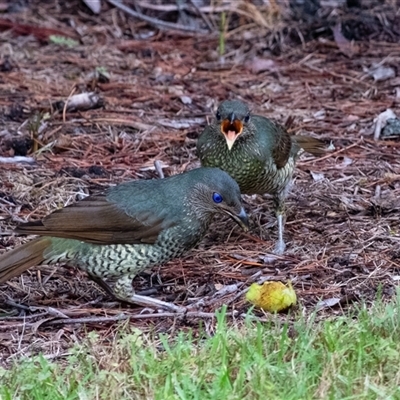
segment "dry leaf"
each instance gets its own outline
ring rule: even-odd
[[[345,55],[349,57],[352,57],[354,53],[354,50],[352,45],[350,41],[343,36],[342,31],[342,26],[340,22],[338,22],[332,30],[333,32],[333,36],[338,47],[341,52]]]
[[[318,173],[311,171],[310,172],[310,173],[315,182],[319,182],[324,180],[325,178],[324,174],[322,173]]]
[[[192,104],[192,98],[188,96],[183,95],[179,97],[181,98],[180,99],[183,104],[188,105]]]
[[[179,120],[165,119],[160,119],[157,121],[160,125],[171,128],[178,129],[187,129],[192,127],[195,125],[201,125],[205,123],[207,119],[200,117],[196,118],[183,118]]]
[[[395,72],[393,68],[384,66],[379,64],[373,64],[370,69],[365,70],[369,75],[373,77],[375,81],[383,81],[395,77]]]
[[[104,105],[104,101],[97,93],[93,92],[87,92],[83,93],[74,95],[67,100],[67,111],[79,111],[93,109],[98,108]]]
[[[101,1],[99,0],[82,0],[87,6],[94,14],[99,14],[101,10]]]
[[[277,69],[276,63],[273,60],[256,57],[254,57],[254,58],[248,61],[244,64],[246,68],[250,70],[254,74],[268,70],[271,71],[276,71]]]
[[[320,301],[317,304],[317,310],[320,310],[326,308],[332,307],[340,303],[341,299],[339,298],[333,297],[335,298],[331,298]]]
[[[378,140],[380,136],[382,130],[386,125],[388,119],[394,119],[396,118],[396,114],[391,109],[387,109],[387,110],[379,114],[377,118],[374,119],[375,124],[374,135],[374,140]]]
[[[326,110],[322,109],[318,111],[313,114],[313,117],[316,119],[321,120],[325,119],[326,115]]]

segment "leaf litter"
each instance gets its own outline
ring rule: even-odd
[[[282,123],[291,115],[291,132],[319,137],[331,150],[320,159],[302,154],[287,203],[286,252],[282,257],[272,254],[276,232],[271,199],[267,196],[245,196],[245,206],[252,219],[251,233],[242,233],[227,220],[216,220],[205,240],[184,257],[144,272],[133,281],[136,291],[184,306],[197,305],[198,309],[181,318],[115,302],[80,270],[68,267],[37,266],[0,287],[0,323],[1,363],[8,363],[14,356],[35,354],[40,351],[52,358],[62,357],[73,342],[81,340],[91,329],[101,332],[104,341],[116,333],[110,327],[126,319],[144,331],[174,332],[186,326],[196,328],[202,319],[206,330],[212,331],[214,311],[226,303],[234,322],[239,323],[249,308],[243,293],[255,280],[292,281],[301,307],[309,313],[318,308],[318,319],[334,316],[361,300],[371,304],[379,294],[389,301],[399,281],[400,142],[397,137],[374,137],[374,120],[388,108],[398,115],[400,82],[395,64],[400,58],[395,16],[388,2],[375,2],[340,20],[330,21],[335,30],[321,28],[336,15],[329,7],[310,14],[282,7],[271,11],[266,5],[250,8],[258,2],[224,1],[218,10],[200,1],[199,11],[185,10],[191,29],[181,31],[182,19],[174,20],[176,2],[158,2],[150,9],[141,1],[142,12],[152,19],[145,23],[104,1],[99,15],[93,15],[79,0],[73,0],[60,7],[33,1],[28,7],[1,20],[0,65],[0,157],[14,162],[0,162],[0,252],[8,250],[27,240],[9,234],[17,223],[38,218],[109,186],[132,179],[158,179],[153,163],[158,160],[166,177],[196,166],[195,140],[221,100],[236,97],[250,103],[252,110]],[[65,107],[76,95],[101,101],[97,108],[69,110]],[[218,57],[220,13],[229,11],[224,58]],[[50,35],[65,36],[78,42],[71,45],[49,39]],[[371,66],[385,66],[385,80],[370,71]],[[378,10],[387,16],[385,30],[375,16]],[[164,19],[178,29],[156,27]],[[304,16],[295,23],[290,18],[297,12]]]

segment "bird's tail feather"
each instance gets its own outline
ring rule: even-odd
[[[51,239],[46,237],[35,239],[0,256],[0,284],[12,278],[21,274],[26,270],[33,266],[38,265],[44,261],[44,252],[51,244]]]
[[[326,153],[325,144],[321,141],[318,139],[309,136],[305,136],[297,135],[296,136],[292,136],[292,137],[296,142],[299,146],[307,152],[315,156],[321,156],[325,154]]]

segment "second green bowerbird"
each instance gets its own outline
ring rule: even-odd
[[[215,214],[228,215],[246,231],[248,226],[247,216],[242,206],[240,191],[237,184],[228,174],[217,168],[200,168],[188,172],[163,179],[144,180],[128,182],[109,188],[104,194],[92,195],[74,204],[56,211],[39,221],[22,224],[16,229],[16,233],[37,235],[41,236],[0,256],[0,283],[19,275],[32,266],[43,264],[61,263],[79,267],[97,280],[112,278],[117,279],[113,291],[117,299],[152,307],[165,307],[175,310],[180,309],[169,303],[135,294],[132,285],[132,279],[146,268],[163,263],[182,255],[197,244],[207,232],[210,222]]]
[[[275,252],[282,255],[286,245],[283,238],[285,213],[285,200],[295,167],[295,163],[302,149],[314,155],[320,155],[324,153],[324,144],[317,139],[306,136],[293,136],[288,133],[285,128],[269,119],[259,115],[253,115],[247,105],[237,100],[227,100],[220,104],[216,113],[216,121],[205,128],[198,140],[197,149],[202,166],[207,167],[218,167],[229,173],[238,183],[243,194],[260,194],[269,193],[273,196],[278,223],[278,240],[275,247]]]

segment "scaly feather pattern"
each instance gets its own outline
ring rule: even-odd
[[[145,268],[160,264],[180,256],[196,245],[206,233],[213,216],[217,214],[225,214],[233,218],[240,226],[247,229],[247,217],[242,207],[239,186],[228,174],[217,168],[200,168],[186,173],[159,180],[137,181],[125,183],[111,188],[102,194],[91,196],[77,203],[54,212],[40,221],[23,224],[16,229],[18,233],[39,235],[44,237],[36,239],[0,256],[0,283],[20,274],[32,266],[44,263],[52,264],[59,262],[78,267],[88,272],[91,276],[102,279],[113,277],[117,279],[114,289],[115,295],[122,300],[154,306],[154,299],[150,300],[134,294],[131,283],[132,279]]]

